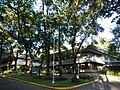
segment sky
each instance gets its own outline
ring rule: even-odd
[[[98,19],[98,23],[102,25],[101,26],[104,28],[104,32],[100,33],[99,32],[99,36],[107,39],[112,39],[114,37],[112,33],[111,34],[112,29],[114,29],[116,25],[116,23],[115,22],[111,23],[112,19],[115,18],[116,14],[113,14],[112,17],[108,18],[100,18]]]

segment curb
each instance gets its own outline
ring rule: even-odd
[[[25,83],[34,85],[43,87],[55,90],[68,90],[73,89],[86,85],[94,82],[98,82],[98,79],[94,81],[91,81],[86,83],[73,86],[63,87],[54,87],[41,84],[33,83],[35,82],[30,82],[18,79],[10,77],[8,77],[4,75],[0,75],[2,77],[7,78],[18,81],[23,82]]]

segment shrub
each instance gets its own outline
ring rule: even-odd
[[[69,80],[67,78],[63,77],[56,77],[55,80],[58,81],[62,81]]]
[[[106,74],[109,75],[120,76],[120,72],[116,71],[107,71]]]
[[[120,72],[118,72],[118,76],[120,76]]]
[[[79,82],[79,79],[78,79],[74,77],[72,77],[71,81],[72,83],[76,83]]]
[[[4,71],[4,74],[12,73],[12,69]]]
[[[92,78],[88,75],[80,75],[79,78],[82,79],[89,79]]]
[[[91,77],[88,75],[80,75],[79,78],[80,79],[78,79],[74,77],[71,78],[71,82],[75,83],[80,82],[87,81],[91,80]]]
[[[106,74],[108,72],[106,70],[102,70],[98,72],[101,74]]]
[[[55,80],[58,81],[64,81],[69,80],[67,78],[63,77],[55,77]],[[42,77],[44,80],[52,80],[54,78],[51,76],[46,76]]]

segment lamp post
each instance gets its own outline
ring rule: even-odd
[[[55,62],[54,64],[55,60],[55,52],[54,48],[55,46],[55,42],[53,38],[53,78],[52,83],[54,84],[55,83],[54,76],[54,72],[55,72],[54,68]]]
[[[79,66],[79,62],[78,64],[78,77],[77,77],[79,80],[79,73],[80,71]]]
[[[77,68],[76,66],[77,69],[76,78],[79,79],[80,69],[79,65],[80,67],[79,62],[80,64],[80,57],[79,59],[80,54],[78,54],[77,57],[78,58],[77,61]]]

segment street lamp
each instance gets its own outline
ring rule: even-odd
[[[79,66],[79,62],[78,64],[78,73],[77,77],[79,80],[79,70],[80,72]]]
[[[54,48],[55,46],[55,42],[53,38],[53,78],[52,83],[54,84],[55,83],[54,76],[55,71],[54,68],[55,62],[54,64],[55,60],[55,52]]]

